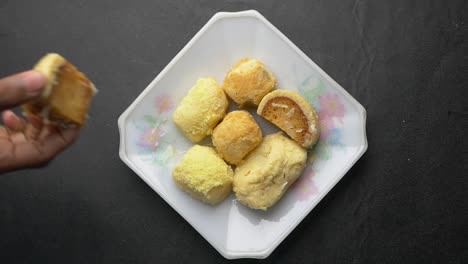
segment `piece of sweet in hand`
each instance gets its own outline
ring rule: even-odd
[[[42,73],[47,77],[47,83],[43,92],[39,98],[23,105],[23,109],[25,113],[40,116],[51,123],[62,126],[76,125],[82,127],[88,118],[88,113],[93,96],[98,92],[92,82],[74,66],[59,54],[51,53],[43,57],[33,69]]]

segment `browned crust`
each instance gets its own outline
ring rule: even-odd
[[[273,90],[276,84],[276,79],[264,66],[260,61],[248,59],[247,58],[241,60],[229,71],[224,80],[223,85],[223,89],[231,99],[241,106],[247,105],[249,104],[258,105],[264,96],[268,93]],[[255,61],[254,66],[249,70],[242,73],[234,71],[243,64],[250,61]]]
[[[319,135],[318,116],[310,105],[300,95],[295,92],[287,90],[276,90],[266,95],[262,100],[257,110],[257,113],[277,126],[288,134],[292,139],[305,148],[308,148],[315,144],[318,139]]]
[[[48,82],[42,95],[39,99],[33,101],[23,105],[23,109],[26,114],[38,115],[51,122],[57,125],[64,126],[74,125],[83,126],[88,118],[88,112],[92,99],[96,92],[95,88],[91,81],[73,65],[57,53],[48,54],[39,61],[34,70],[42,72],[47,78]]]
[[[252,116],[246,111],[234,111],[227,114],[223,121],[214,129],[212,136],[212,142],[222,158],[227,162],[233,164],[240,164],[243,160],[243,158],[260,144],[262,140],[262,131]]]

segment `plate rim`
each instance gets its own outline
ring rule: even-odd
[[[367,114],[365,108],[340,85],[323,70],[278,29],[256,10],[245,10],[247,11],[227,12],[217,12],[189,41],[164,68],[146,87],[118,118],[118,126],[120,139],[119,146],[119,158],[130,168],[185,220],[214,248],[226,259],[251,258],[263,259],[268,257],[277,247],[303,220],[311,211],[330,191],[344,176],[350,169],[362,156],[366,152],[368,145],[366,130],[366,124]],[[124,127],[129,114],[151,89],[174,65],[191,47],[213,24],[219,20],[229,18],[237,18],[239,17],[250,17],[258,19],[269,28],[284,41],[303,59],[319,72],[320,74],[336,87],[340,94],[347,98],[356,108],[363,127],[361,137],[362,143],[356,153],[342,169],[338,172],[336,177],[328,184],[312,203],[309,204],[301,215],[295,219],[291,223],[280,236],[261,250],[255,251],[231,251],[224,247],[216,245],[206,238],[200,230],[188,219],[167,199],[165,194],[152,185],[150,181],[127,156],[125,144],[125,131]]]

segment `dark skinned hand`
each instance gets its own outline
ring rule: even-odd
[[[60,128],[49,124],[45,124],[40,117],[29,115],[25,119],[16,115],[11,109],[36,98],[40,95],[47,81],[45,76],[38,72],[34,71],[27,71],[1,79],[0,80],[0,109],[2,116],[4,126],[0,126],[0,173],[26,168],[39,167],[45,165],[75,141],[79,134],[79,128]]]

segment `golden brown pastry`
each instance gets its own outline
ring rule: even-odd
[[[268,93],[273,90],[276,84],[276,79],[265,67],[259,60],[245,58],[240,61],[229,71],[224,80],[223,85],[224,90],[232,100],[241,106],[248,104],[258,105],[263,97]]]
[[[302,173],[306,165],[307,155],[307,151],[294,141],[282,135],[282,133],[275,134],[266,136],[260,145],[247,156],[244,162],[236,168],[233,183],[234,191],[238,200],[249,207],[255,209],[260,209],[265,210],[275,204],[283,195],[289,187]]]
[[[211,134],[214,128],[225,115],[229,102],[224,92],[214,78],[200,78],[183,99],[173,114],[173,119],[175,123],[192,142],[198,142],[207,136]]]
[[[234,111],[229,113],[228,113],[221,123],[214,129],[212,136],[212,141],[217,150],[222,158],[229,163],[238,165],[247,154],[260,144],[262,140],[262,131],[251,115],[246,111]]]
[[[38,115],[54,123],[65,126],[71,124],[79,126],[83,126],[88,118],[88,112],[93,97],[97,92],[95,87],[91,81],[82,73],[77,70],[74,66],[60,55],[55,53],[51,53],[42,58],[33,69],[44,74],[47,79],[47,84],[40,98],[22,106],[26,114],[31,114]]]
[[[204,146],[196,145],[187,151],[182,160],[173,170],[173,177],[178,187],[191,195],[191,196],[204,202],[212,205],[217,204],[224,200],[231,193],[232,187],[232,180],[233,172],[230,166],[225,163],[217,154],[214,149]]]
[[[277,126],[287,133],[292,139],[305,148],[308,148],[312,146],[317,142],[320,133],[317,114],[307,101],[295,92],[287,90],[276,90],[266,95],[262,100],[257,110],[257,113]]]

